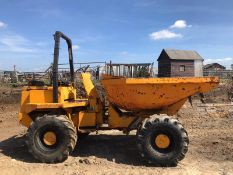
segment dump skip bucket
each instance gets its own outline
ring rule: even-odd
[[[175,104],[182,100],[188,99],[188,97],[197,93],[207,92],[217,86],[219,82],[219,77],[198,77],[167,78],[135,78],[113,77],[107,76],[101,81],[106,91],[107,96],[110,103],[119,107],[123,109],[131,111],[152,110],[161,109],[167,106]]]

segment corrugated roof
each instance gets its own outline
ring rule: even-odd
[[[178,50],[168,49],[164,49],[165,53],[166,52],[170,59],[179,60],[204,60],[196,51],[184,50]]]

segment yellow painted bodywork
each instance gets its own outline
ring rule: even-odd
[[[72,120],[75,126],[78,127],[87,127],[96,126],[97,122],[96,118],[97,119],[96,113],[92,112],[81,111],[79,112],[75,115],[72,118]]]
[[[135,116],[124,116],[126,115],[120,116],[120,115],[114,108],[113,106],[109,106],[109,111],[108,109],[109,114],[108,123],[110,128],[127,128],[130,124],[135,118]]]
[[[78,129],[87,127],[98,128],[106,121],[109,129],[114,128],[128,128],[134,121],[138,117],[144,118],[155,113],[164,113],[170,115],[175,115],[185,102],[189,96],[199,92],[206,92],[214,87],[219,83],[219,79],[215,77],[199,78],[125,78],[119,77],[117,78],[109,76],[106,77],[101,81],[106,91],[110,104],[108,108],[108,114],[106,117],[105,102],[101,100],[95,87],[92,82],[90,73],[83,73],[81,76],[87,95],[87,99],[76,99],[76,88],[71,86],[58,88],[58,103],[53,103],[53,88],[45,86],[41,87],[24,87],[22,91],[21,106],[18,118],[20,123],[27,127],[29,127],[31,123],[34,119],[32,114],[36,112],[42,112],[49,113],[52,111],[62,110]],[[130,115],[123,112],[119,112],[118,108],[128,111],[131,111]]]
[[[199,93],[206,92],[218,85],[219,81],[218,77],[204,77],[196,78],[198,77],[176,78],[113,78],[108,77],[102,80],[102,84],[103,84],[107,94],[109,100],[111,104],[115,105],[123,109],[131,111],[142,111],[159,110],[165,113],[173,114],[177,112],[189,96]]]
[[[88,100],[90,104],[89,111],[86,112],[94,112],[96,115],[96,124],[99,125],[103,124],[104,108],[105,102],[100,99],[96,89],[91,79],[91,74],[89,73],[83,73],[82,72],[81,77],[83,80],[83,84],[85,89],[88,96]]]
[[[87,106],[89,104],[88,99],[76,99],[76,89],[70,86],[66,87],[59,87],[58,90],[59,95],[58,96],[58,103],[53,103],[52,87],[39,87],[34,86],[30,87],[23,87],[22,91],[21,100],[21,105],[19,114],[18,118],[20,123],[28,127],[29,127],[32,120],[30,116],[30,113],[34,111],[50,111],[54,110],[63,109],[67,112],[67,116],[71,115],[70,113],[70,109],[74,108]]]
[[[49,86],[50,87],[45,86],[41,87],[32,86],[28,87],[23,87],[22,91],[21,106],[23,102],[24,103],[53,103],[53,93],[52,95],[53,88]],[[59,87],[58,90],[58,103],[62,103],[67,100],[71,99],[75,100],[76,98],[76,90],[74,87],[70,86],[66,87]]]
[[[44,86],[42,87],[31,86],[29,87],[23,87],[22,91],[21,100],[21,104],[20,111],[18,117],[19,122],[25,126],[29,127],[32,121],[31,113],[35,111],[48,111],[48,113],[52,111],[60,110],[60,109],[64,110],[68,118],[72,120],[77,128],[81,127],[101,125],[103,122],[103,106],[99,98],[95,88],[91,80],[91,75],[87,73],[82,74],[84,86],[88,95],[88,99],[76,99],[76,90],[73,86],[63,87],[58,87],[58,103],[53,103],[53,88]],[[82,110],[75,113],[71,111],[75,108],[82,108]]]
[[[185,99],[181,99],[181,100],[176,102],[173,104],[162,107],[157,113],[162,114],[166,114],[171,116],[176,114],[183,105],[187,100],[187,98],[183,98]]]

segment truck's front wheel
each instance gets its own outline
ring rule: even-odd
[[[138,142],[137,143],[140,153],[141,157],[149,163],[154,164],[158,166],[175,166],[179,161],[183,159],[188,149],[188,144],[189,142],[187,133],[184,129],[182,125],[176,119],[172,119],[165,115],[154,115],[149,118],[144,120],[141,126],[138,130],[137,137]]]
[[[27,140],[26,142],[28,146],[29,152],[37,159],[42,162],[51,163],[61,162],[67,159],[70,152],[72,152],[75,146],[77,138],[76,130],[72,122],[64,115],[57,116],[55,115],[46,115],[37,118],[30,126],[27,133]]]

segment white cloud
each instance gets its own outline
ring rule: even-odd
[[[180,29],[184,28],[191,27],[191,25],[187,25],[186,21],[184,20],[177,20],[176,22],[167,29],[162,30],[160,31],[154,32],[149,35],[152,40],[168,39],[177,38],[182,38],[183,36],[183,35],[179,33],[175,33],[174,31],[171,31],[171,29],[178,29],[176,28]]]
[[[162,31],[154,32],[149,35],[152,40],[156,40],[167,39],[178,38],[182,38],[182,35],[180,34],[175,33],[168,30],[160,30]]]
[[[0,49],[3,51],[18,52],[25,53],[29,53],[34,52],[34,48],[33,50],[30,46],[31,45],[29,41],[27,39],[20,35],[14,34],[10,34],[12,35],[7,35],[1,36],[0,41],[1,45]]]
[[[1,21],[0,22],[0,30],[2,28],[6,28],[7,26],[7,24]]]
[[[187,25],[186,21],[184,20],[177,20],[177,22],[176,20],[174,24],[169,27],[172,28],[176,28],[180,29],[188,27],[191,27],[191,25]]]
[[[204,62],[206,64],[215,62],[214,61],[214,59],[205,59]]]
[[[81,47],[78,45],[73,45],[72,48],[75,52],[76,51]]]
[[[233,58],[229,57],[227,57],[222,60],[227,61],[232,61],[233,59]]]
[[[208,63],[220,62],[224,62],[231,61],[233,60],[233,58],[229,57],[224,57],[226,58],[218,59],[205,59],[205,62]]]

